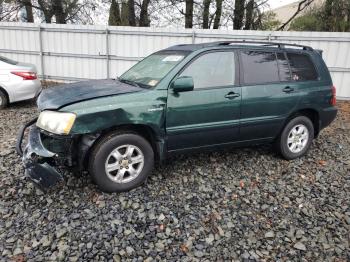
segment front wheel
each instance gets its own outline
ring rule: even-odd
[[[314,129],[313,124],[310,119],[304,116],[299,116],[290,120],[284,128],[277,142],[277,146],[279,147],[279,150],[283,157],[288,160],[294,159],[306,154],[310,147],[314,136]]]
[[[104,137],[94,148],[90,156],[89,169],[91,175],[93,179],[102,191],[107,192],[120,192],[130,190],[144,183],[154,166],[154,153],[151,146],[147,140],[135,133],[124,133],[116,132]]]

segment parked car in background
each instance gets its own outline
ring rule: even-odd
[[[42,88],[41,83],[37,76],[37,71],[35,65],[27,63],[18,62],[4,57],[0,56],[0,109],[6,107],[10,103],[25,100],[31,99],[35,97],[40,93]]]
[[[335,88],[328,70],[319,51],[306,46],[266,42],[262,43],[236,42],[227,41],[211,43],[174,46],[152,54],[134,66],[117,79],[96,80],[75,83],[43,91],[38,99],[39,117],[24,125],[19,134],[17,152],[22,155],[26,172],[38,186],[49,187],[62,180],[62,176],[55,167],[68,167],[77,170],[87,170],[102,191],[115,192],[129,190],[143,183],[152,171],[155,162],[162,162],[169,154],[231,146],[243,146],[268,143],[274,144],[283,157],[288,160],[303,156],[309,149],[314,138],[335,119],[337,113]],[[24,131],[30,126],[29,141],[23,152],[21,147]]]

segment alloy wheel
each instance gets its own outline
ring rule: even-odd
[[[143,168],[144,164],[144,156],[141,150],[137,146],[133,145],[122,145],[112,151],[107,158],[105,165],[105,171],[109,179],[110,179],[114,182],[119,183],[127,183],[135,179],[141,172]]]
[[[287,138],[287,145],[289,149],[292,153],[298,153],[302,151],[304,149],[308,142],[309,138],[309,132],[306,126],[302,124],[297,124],[299,125],[294,126],[290,131]]]

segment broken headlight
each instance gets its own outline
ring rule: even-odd
[[[50,111],[44,111],[40,113],[40,114],[36,124],[38,127],[49,132],[56,134],[65,134],[63,135],[69,134],[70,131],[73,125],[76,118],[76,115],[73,113],[62,112]]]

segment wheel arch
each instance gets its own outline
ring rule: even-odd
[[[283,129],[288,123],[290,120],[298,116],[305,116],[309,118],[313,124],[314,130],[314,137],[316,138],[318,135],[320,131],[320,119],[318,110],[317,110],[313,108],[303,108],[295,111],[286,119],[282,128],[279,133],[281,133]]]
[[[6,96],[8,103],[10,103],[10,98],[8,93],[1,85],[0,87],[0,91],[2,91]]]
[[[161,162],[164,157],[163,155],[165,151],[162,145],[164,145],[163,140],[156,132],[153,128],[148,125],[142,124],[121,124],[123,125],[118,125],[110,127],[94,135],[90,134],[82,135],[88,137],[94,137],[90,139],[90,143],[88,146],[80,145],[80,148],[85,148],[81,155],[81,159],[79,159],[79,164],[81,169],[83,169],[87,166],[87,162],[89,158],[90,154],[92,150],[100,140],[114,132],[118,131],[123,132],[130,132],[138,134],[149,142],[154,152],[156,162]],[[83,141],[83,139],[80,140]]]

